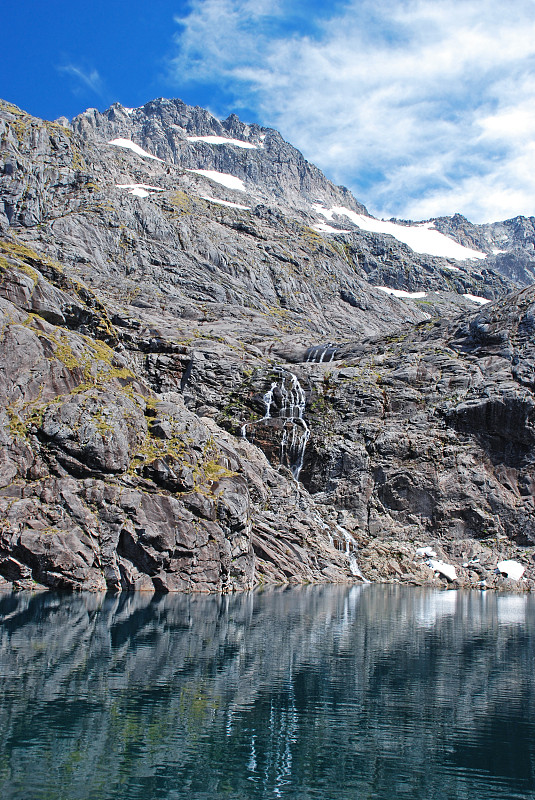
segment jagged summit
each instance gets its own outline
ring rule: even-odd
[[[282,207],[309,211],[312,203],[318,197],[333,205],[348,205],[352,210],[367,214],[365,207],[356,202],[347,189],[335,186],[313,165],[306,161],[300,153],[283,139],[277,131],[257,125],[244,123],[233,113],[222,122],[204,109],[187,105],[180,100],[159,99],[152,101],[137,109],[125,109],[117,103],[103,113],[90,109],[72,120],[72,128],[79,134],[106,142],[120,138],[133,141],[145,150],[166,163],[192,170],[202,169],[232,176],[243,182],[253,204],[260,202],[273,202]]]
[[[309,164],[298,151],[282,139],[276,130],[242,122],[235,113],[221,121],[203,108],[188,106],[180,100],[160,98],[135,109],[125,108],[117,102],[101,115],[96,109],[87,110],[72,121],[73,130],[87,133],[90,128],[106,139],[125,138],[136,142],[146,150],[165,161],[191,169],[201,169],[233,175],[250,187],[254,200],[265,199],[269,202],[316,214],[317,218],[314,228],[322,233],[344,232],[344,226],[392,236],[418,252],[456,260],[490,258],[489,265],[524,284],[531,282],[530,268],[521,256],[522,266],[512,272],[509,259],[495,258],[516,250],[532,250],[535,237],[532,221],[519,217],[504,223],[474,225],[457,213],[447,218],[430,219],[423,222],[373,220],[363,204],[356,200],[345,187],[335,186],[313,165]],[[245,155],[239,149],[257,150]],[[335,218],[337,226],[325,224]],[[449,241],[442,240],[438,234],[445,234]]]
[[[202,194],[203,184],[199,179],[200,196],[222,204],[232,203],[243,212],[262,202],[307,219],[314,230],[327,237],[335,235],[351,236],[366,232],[393,237],[416,253],[445,258],[451,262],[468,260],[464,268],[471,269],[470,261],[486,259],[485,266],[500,271],[522,285],[530,282],[529,250],[533,247],[533,225],[528,232],[508,223],[497,223],[493,226],[474,226],[459,215],[420,223],[375,220],[345,187],[335,186],[274,130],[241,122],[234,113],[222,122],[204,109],[187,105],[178,99],[171,100],[160,98],[133,110],[116,103],[103,113],[91,108],[66,124],[85,138],[107,143],[114,142],[144,158],[175,166],[208,181],[206,193]],[[161,185],[126,183],[117,184],[140,196],[166,188]],[[513,235],[504,235],[504,225],[513,231]],[[518,255],[518,266],[511,265]]]
[[[533,221],[522,219],[476,227],[459,216],[412,224],[374,220],[348,190],[333,184],[275,131],[242,122],[234,115],[223,121],[179,101],[159,99],[133,110],[116,104],[103,113],[90,109],[69,122],[40,120],[7,103],[0,103],[0,309],[3,335],[0,341],[0,436],[0,575],[10,583],[74,588],[234,590],[272,581],[387,579],[440,584],[455,574],[458,585],[512,585],[494,572],[498,559],[523,561],[530,586],[533,532],[533,288],[517,291],[532,275]],[[437,569],[417,555],[422,547],[434,548],[443,567]],[[425,250],[446,243],[454,250],[434,256]]]

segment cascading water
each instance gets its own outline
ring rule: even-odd
[[[329,540],[329,543],[339,551],[345,553],[348,559],[350,571],[354,577],[359,577],[365,583],[369,583],[361,571],[357,559],[356,554],[358,546],[354,537],[346,528],[339,524],[335,524],[335,530],[326,525],[320,515],[316,512],[314,515],[315,520],[325,532]]]
[[[332,362],[336,353],[336,348],[334,344],[330,342],[330,343],[323,345],[319,345],[311,347],[307,350],[305,362],[307,363],[315,363]]]
[[[335,544],[336,548],[345,552],[349,560],[349,565],[351,572],[354,576],[362,578],[365,583],[369,583],[360,570],[355,553],[357,547],[357,543],[355,539],[349,531],[338,523],[335,528],[341,533],[341,538],[337,537]]]
[[[242,436],[247,439],[247,430],[249,426],[258,424],[272,418],[280,418],[286,420],[282,434],[280,458],[281,463],[289,467],[296,482],[303,466],[306,445],[310,436],[310,430],[304,418],[306,395],[296,375],[281,368],[279,381],[272,381],[270,388],[263,396],[265,411],[263,418],[253,423],[246,423],[241,427]]]
[[[247,437],[248,429],[263,425],[274,428],[280,432],[283,420],[282,434],[280,442],[280,463],[289,467],[296,482],[298,481],[303,465],[306,447],[310,436],[310,430],[304,418],[306,403],[306,394],[296,375],[288,370],[277,368],[278,380],[272,380],[270,387],[262,397],[264,408],[264,415],[258,420],[244,424],[241,429],[243,439]],[[360,578],[365,584],[369,582],[361,572],[356,558],[357,543],[352,534],[340,524],[327,526],[319,513],[314,512],[315,520],[324,531],[331,545],[346,555],[351,575]],[[321,361],[332,345],[320,347],[319,359]],[[334,350],[328,355],[334,357]],[[251,441],[255,439],[254,432]]]
[[[304,418],[306,399],[305,393],[296,375],[285,370],[281,376],[280,389],[282,401],[278,416],[288,420],[290,424],[290,430],[285,425],[281,445],[281,463],[287,462],[296,481],[299,479],[299,475],[303,465],[305,450],[310,434],[310,430]]]
[[[263,398],[263,402],[265,407],[265,411],[264,416],[257,422],[261,422],[265,420],[270,418],[271,414],[271,406],[273,402],[273,392],[277,385],[277,382],[272,382],[270,389],[264,394]],[[247,427],[252,423],[246,423],[241,426],[241,432],[242,438],[247,438]]]

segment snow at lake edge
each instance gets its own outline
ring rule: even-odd
[[[457,576],[455,567],[440,560],[431,559],[426,562],[428,566],[437,572],[445,577],[450,581],[453,581],[457,579]]]
[[[500,572],[508,577],[513,580],[519,580],[523,575],[525,571],[525,567],[520,562],[513,560],[504,560],[497,563],[497,568]]]

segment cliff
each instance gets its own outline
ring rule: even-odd
[[[0,310],[2,317],[0,368],[0,574],[7,585],[63,588],[230,591],[272,582],[384,580],[441,585],[451,580],[437,563],[455,568],[454,585],[531,588],[534,576],[534,357],[535,291],[530,285],[533,227],[529,219],[476,227],[458,217],[416,224],[374,221],[345,188],[335,186],[275,131],[243,123],[234,115],[223,121],[177,100],[156,100],[139,109],[90,110],[71,121],[43,122],[4,102],[0,107]],[[525,566],[524,580],[515,582],[496,569],[498,562],[513,559]]]

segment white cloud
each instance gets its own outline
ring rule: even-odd
[[[187,79],[216,84],[230,94],[236,107],[256,108],[260,117],[279,130],[336,181],[349,185],[371,211],[380,215],[419,218],[460,211],[476,222],[535,212],[535,179],[531,177],[535,131],[535,71],[534,0],[510,0],[506,10],[499,0],[387,0],[379,4],[370,0],[352,0],[336,6],[330,19],[317,20],[315,35],[295,24],[295,4],[287,0],[192,0],[189,14],[181,19],[174,67],[177,83]],[[285,33],[284,21],[291,12],[293,23]]]
[[[73,64],[70,64],[58,67],[58,71],[69,75],[74,78],[80,83],[87,88],[98,95],[102,95],[103,89],[103,85],[101,77],[96,69],[85,70],[82,68]]]

